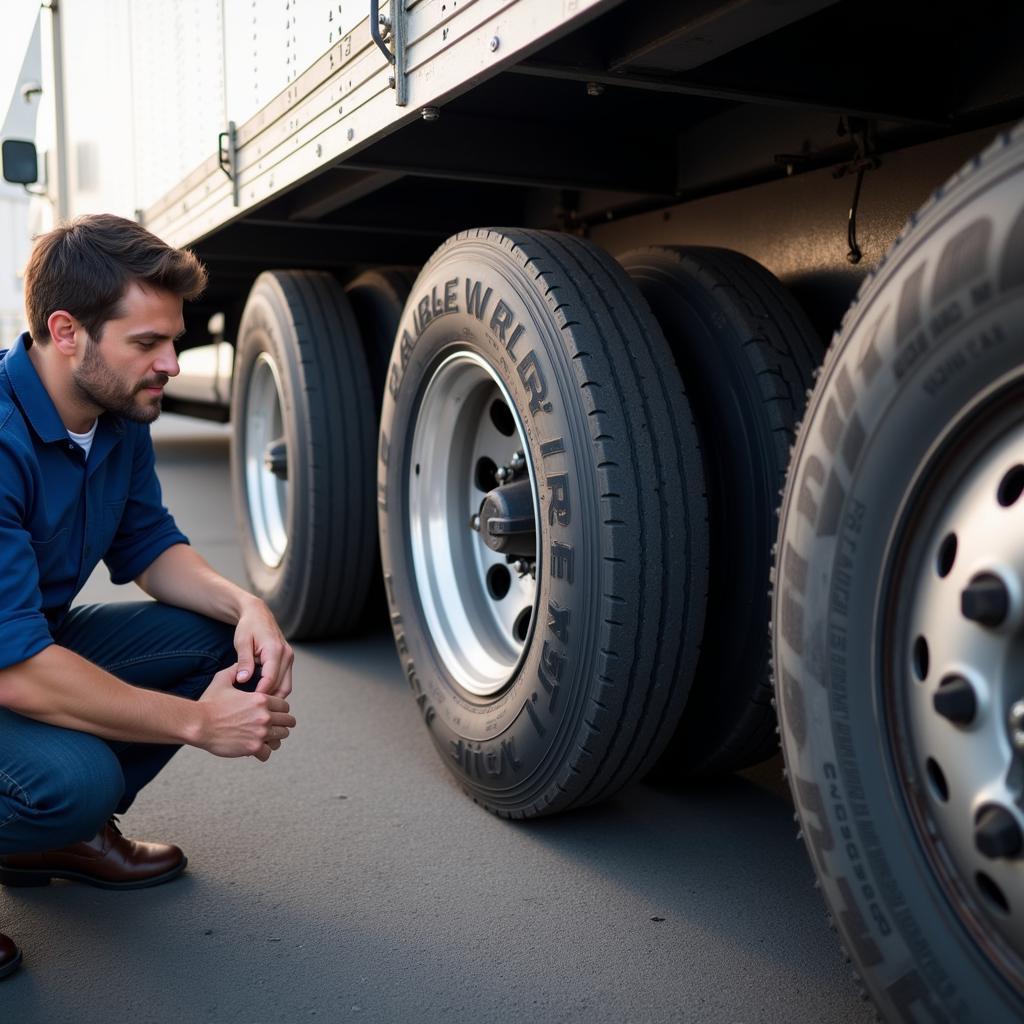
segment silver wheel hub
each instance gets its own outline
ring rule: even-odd
[[[526,435],[508,392],[490,365],[477,354],[464,351],[451,355],[437,366],[423,393],[416,420],[408,472],[408,525],[415,586],[430,636],[447,670],[462,688],[477,697],[493,697],[513,679],[532,632],[537,589],[538,496],[534,472],[526,453]]]
[[[950,494],[924,546],[922,563],[916,570],[905,639],[906,721],[915,773],[919,773],[929,835],[958,892],[959,903],[966,906],[1020,958],[1024,955],[1024,601],[1024,430],[1019,425],[968,466]]]
[[[261,560],[270,568],[275,568],[282,562],[288,543],[286,526],[288,494],[287,448],[284,438],[283,403],[279,372],[272,358],[266,353],[259,353],[250,378],[245,408],[244,439],[244,461],[247,509],[254,541]]]

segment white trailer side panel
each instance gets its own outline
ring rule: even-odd
[[[175,245],[193,242],[282,191],[419,117],[422,107],[440,104],[496,72],[583,19],[615,5],[618,0],[405,0],[407,105],[398,107],[388,79],[396,73],[370,38],[367,0],[63,0],[58,10],[64,39],[65,151],[69,215],[105,211],[133,217],[143,210],[146,225]],[[231,120],[238,125],[239,204],[234,203],[234,187],[217,163],[218,136]],[[391,2],[381,2],[381,13],[391,16]]]
[[[228,118],[238,123],[238,201],[235,205],[235,186],[217,165],[215,132],[205,143],[206,160],[159,200],[145,205],[145,224],[174,245],[190,244],[324,168],[341,163],[367,145],[419,117],[422,108],[439,104],[508,66],[578,22],[616,5],[619,0],[407,0],[405,14],[407,45],[406,77],[408,103],[398,107],[388,79],[396,73],[371,40],[367,14],[369,3],[312,4],[305,0],[227,0],[225,41]],[[268,39],[262,32],[276,9],[280,26]],[[284,83],[269,102],[265,102],[266,81]],[[245,38],[240,37],[247,3],[253,31]],[[312,52],[320,55],[295,75],[296,61],[306,60]],[[381,3],[381,12],[390,16],[392,4]],[[257,102],[264,105],[243,120]],[[284,55],[276,48],[285,40]]]
[[[222,4],[208,0],[127,0],[130,41],[125,52],[130,53],[132,74],[131,107],[135,133],[135,208],[143,209],[169,190],[209,153],[226,121]],[[85,4],[80,4],[74,9],[81,12]]]
[[[227,102],[230,119],[241,125],[283,91],[332,46],[341,40],[346,31],[367,15],[368,3],[363,0],[244,0],[221,0],[224,26]]]
[[[166,192],[207,155],[223,127],[225,114],[222,17],[219,3],[190,0],[167,3],[156,0],[65,0],[59,8],[64,45],[65,156],[68,176],[68,214],[107,211],[130,216]]]

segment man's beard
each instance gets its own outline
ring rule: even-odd
[[[168,376],[164,375],[148,378],[137,384],[128,384],[113,372],[99,353],[99,343],[90,339],[87,343],[82,364],[72,372],[72,380],[81,397],[107,411],[135,422],[146,423],[154,422],[161,412],[160,398],[151,398],[148,403],[139,404],[135,396],[148,387],[163,387],[167,382]]]

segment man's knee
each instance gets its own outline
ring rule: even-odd
[[[46,749],[47,762],[34,782],[25,790],[26,802],[18,811],[25,835],[33,837],[29,848],[38,850],[56,848],[91,838],[114,812],[124,791],[125,781],[119,761],[109,746],[98,737],[80,733],[68,737],[68,742]]]

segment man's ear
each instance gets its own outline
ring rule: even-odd
[[[71,356],[76,352],[78,338],[84,331],[79,321],[65,310],[57,310],[50,314],[47,320],[47,327],[54,346],[64,355]]]

